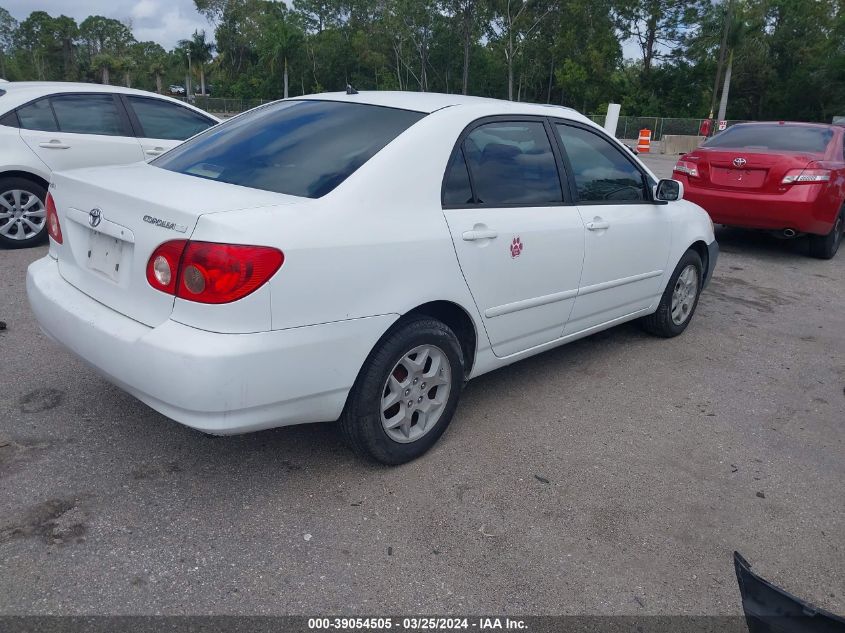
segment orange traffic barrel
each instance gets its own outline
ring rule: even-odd
[[[639,136],[637,145],[637,149],[639,153],[649,153],[650,149],[651,134],[651,130],[647,129],[644,129],[639,131]]]

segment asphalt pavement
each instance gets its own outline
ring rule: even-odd
[[[210,438],[168,420],[107,382],[39,332],[25,298],[25,268],[47,248],[0,252],[0,364],[0,614],[519,614],[739,614],[741,607],[730,555],[737,549],[768,579],[832,612],[845,613],[845,255],[829,262],[808,258],[805,240],[783,241],[750,232],[722,229],[720,265],[686,334],[670,341],[650,337],[630,323],[481,377],[469,384],[450,429],[432,451],[414,463],[391,469],[360,462],[347,451],[331,424],[292,427],[235,437]],[[673,158],[646,157],[666,176]]]

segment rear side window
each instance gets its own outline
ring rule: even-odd
[[[473,203],[473,195],[466,162],[462,149],[459,146],[451,159],[444,183],[443,203],[447,206],[461,206]]]
[[[152,162],[156,166],[177,172],[247,187],[312,198],[318,198],[332,191],[396,137],[425,116],[423,113],[369,105],[327,101],[283,101],[257,109],[214,128],[187,142]]]
[[[70,133],[121,136],[126,134],[123,121],[120,115],[117,104],[111,94],[97,95],[62,95],[50,97],[60,131]]]
[[[473,178],[477,203],[490,205],[512,205],[529,206],[562,202],[562,192],[556,163],[550,142],[543,123],[538,121],[523,122],[492,122],[475,128],[464,141],[463,152]]]
[[[58,127],[48,98],[44,98],[19,108],[17,111],[18,118],[21,128],[30,130],[49,131],[58,131]]]
[[[737,149],[787,151],[814,153],[824,153],[834,136],[832,129],[819,127],[791,125],[767,124],[760,124],[748,125],[739,124],[731,127],[704,143],[703,147]]]
[[[142,127],[142,136],[146,138],[172,140],[184,140],[202,131],[215,124],[213,121],[181,106],[161,100],[141,97],[129,96],[128,101]]]
[[[12,110],[4,115],[0,116],[0,125],[11,127],[20,127],[16,111]]]
[[[599,135],[580,128],[559,124],[555,125],[570,163],[577,190],[579,202],[640,201],[648,199],[643,175],[627,158],[621,150]]]

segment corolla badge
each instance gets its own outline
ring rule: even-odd
[[[142,216],[144,222],[163,228],[183,233],[187,232],[187,226],[178,224],[169,220],[154,217],[149,215]]]
[[[89,213],[88,221],[91,227],[96,227],[101,223],[102,215],[102,211],[98,208],[93,208]]]
[[[747,164],[747,160],[746,159],[741,157],[738,157],[733,159],[733,165],[738,168],[742,168],[743,167]]]

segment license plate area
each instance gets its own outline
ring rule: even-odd
[[[95,231],[89,231],[89,243],[87,253],[87,267],[106,276],[116,282],[120,280],[120,268],[125,242],[103,233]]]
[[[711,180],[716,184],[733,187],[758,188],[764,184],[767,170],[763,169],[745,169],[735,168],[713,167],[711,174]]]

